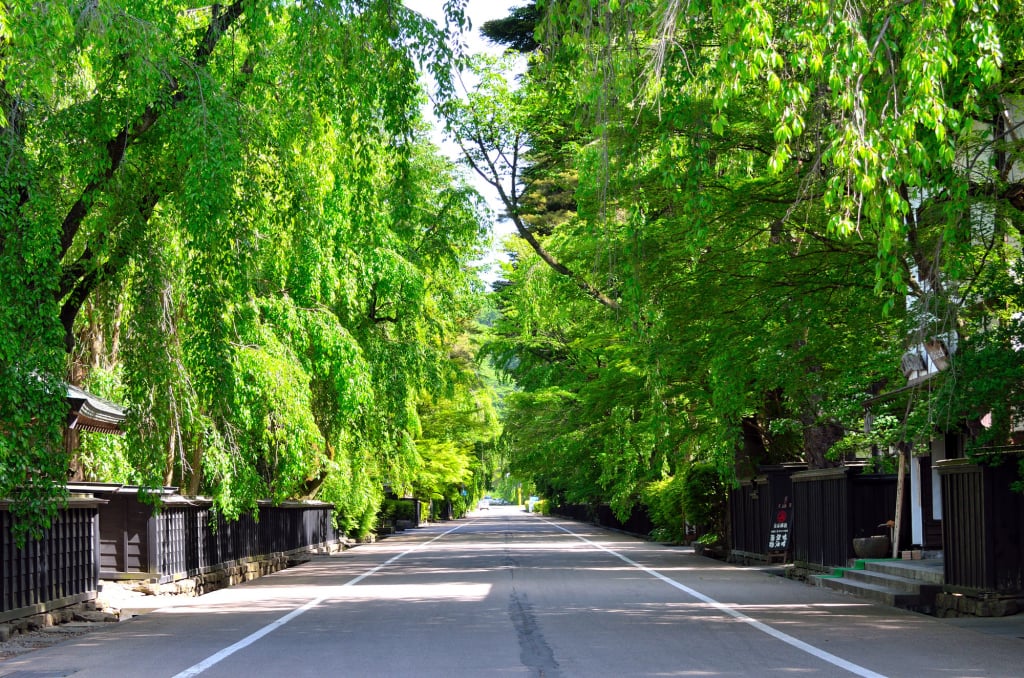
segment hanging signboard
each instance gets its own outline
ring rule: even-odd
[[[791,528],[792,522],[792,503],[787,495],[778,505],[775,511],[774,519],[769,530],[768,543],[768,551],[771,553],[786,553],[789,549]]]

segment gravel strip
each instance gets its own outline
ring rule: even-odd
[[[65,624],[14,634],[6,641],[0,642],[0,670],[4,660],[40,649],[46,648],[106,627],[108,623],[102,622],[70,622]]]

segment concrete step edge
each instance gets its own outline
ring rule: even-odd
[[[853,581],[849,579],[824,578],[820,580],[822,586],[829,589],[882,603],[894,607],[909,607],[918,605],[920,601],[920,596],[888,587],[861,582]]]
[[[844,573],[844,577],[849,580],[891,588],[902,591],[917,594],[924,590],[940,591],[942,586],[918,579],[912,579],[898,575],[885,572],[869,570],[849,570]]]
[[[929,584],[943,585],[945,580],[944,571],[941,567],[935,567],[927,570],[919,565],[910,564],[916,561],[907,562],[895,560],[889,561],[867,561],[864,570],[885,573],[911,579],[922,581]]]

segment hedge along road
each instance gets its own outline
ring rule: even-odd
[[[960,629],[933,618],[874,605],[795,582],[693,555],[690,549],[663,546],[583,524],[528,515],[514,508],[495,508],[467,519],[420,529],[332,556],[317,557],[307,564],[134,619],[66,643],[0,663],[0,676],[235,676],[592,676],[697,675],[713,676],[782,675],[823,676],[1018,676],[1024,656],[1022,641]]]

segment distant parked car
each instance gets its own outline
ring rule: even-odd
[[[490,506],[490,501],[488,498],[484,498],[478,501],[478,507],[477,505],[478,510],[489,510]]]

